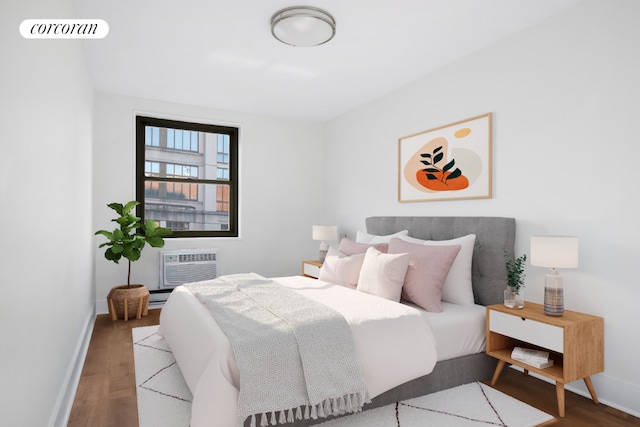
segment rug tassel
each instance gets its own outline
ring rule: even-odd
[[[293,409],[289,409],[287,419],[286,421],[289,423],[294,422],[294,413]]]
[[[256,427],[256,419],[255,414],[251,416],[250,427]]]
[[[318,418],[317,414],[317,410],[316,405],[312,405],[311,408],[311,415],[310,415],[313,420],[314,418],[314,420]]]
[[[299,420],[303,419],[302,408],[300,407],[298,407],[296,411],[296,419]]]
[[[309,409],[309,405],[307,405],[305,406],[304,419],[308,420],[310,417]]]
[[[318,407],[317,414],[318,412],[318,417],[323,418],[327,417],[326,416],[324,410],[324,406],[322,402],[317,405]]]
[[[271,425],[277,425],[276,413],[275,411],[271,413]]]
[[[266,413],[262,413],[262,415],[260,425],[262,427],[266,427],[269,425],[267,415]]]

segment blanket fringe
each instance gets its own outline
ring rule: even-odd
[[[348,394],[335,398],[329,398],[315,405],[306,405],[283,410],[262,413],[260,420],[260,427],[275,426],[279,424],[293,423],[296,420],[325,418],[334,415],[342,415],[346,413],[357,413],[362,411],[364,404],[371,402],[368,390],[361,392]],[[257,427],[257,414],[250,415],[250,427]]]

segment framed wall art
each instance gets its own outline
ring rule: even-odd
[[[406,202],[491,198],[492,180],[491,148],[492,126],[492,114],[488,113],[404,137],[398,139],[398,202]]]

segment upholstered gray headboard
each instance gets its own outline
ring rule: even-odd
[[[420,239],[429,240],[446,240],[464,236],[470,234],[475,234],[476,238],[472,264],[472,284],[476,304],[488,305],[503,302],[503,292],[506,287],[505,255],[510,258],[514,259],[515,231],[515,219],[498,217],[425,217],[391,216],[377,216],[366,218],[366,226],[368,234],[385,235],[408,229],[410,236]]]

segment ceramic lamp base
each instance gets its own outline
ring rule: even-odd
[[[562,277],[558,274],[557,270],[552,270],[552,273],[546,275],[545,281],[544,304],[544,311],[546,315],[553,316],[562,316],[564,311],[564,307],[563,284]]]

